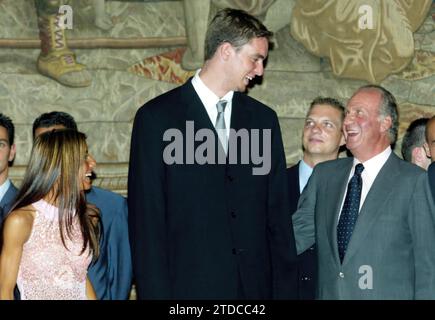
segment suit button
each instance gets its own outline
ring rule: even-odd
[[[236,255],[237,253],[237,251],[234,247],[232,250],[232,254]]]
[[[344,278],[344,273],[342,272],[340,272],[339,275],[340,278]]]
[[[232,218],[236,218],[237,216],[235,212],[233,211],[231,211],[231,216]]]
[[[227,177],[230,182],[233,182],[234,181],[234,177],[233,177],[229,175]]]

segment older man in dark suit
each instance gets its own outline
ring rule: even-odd
[[[315,242],[317,246],[319,275],[317,297],[321,299],[435,299],[435,251],[431,245],[435,242],[434,205],[431,199],[426,171],[398,158],[392,151],[390,145],[397,141],[398,117],[396,101],[390,92],[379,86],[369,85],[360,88],[347,103],[344,131],[347,147],[354,157],[324,162],[317,165],[299,201],[298,209],[293,218],[298,252],[302,252]]]
[[[136,114],[132,136],[128,188],[129,218],[138,299],[252,299],[295,298],[292,268],[295,254],[287,194],[285,170],[285,158],[278,119],[274,111],[261,103],[243,94],[252,79],[263,74],[263,63],[268,54],[268,40],[271,34],[258,20],[240,10],[224,9],[217,13],[207,30],[205,63],[192,79],[185,84],[146,103]],[[263,157],[258,157],[260,149]]]
[[[16,149],[14,142],[14,126],[12,120],[8,117],[0,113],[0,228],[5,217],[9,212],[17,194],[17,190],[8,177],[9,169],[9,165],[15,157]]]
[[[342,131],[344,116],[344,107],[338,100],[327,97],[318,97],[312,101],[306,116],[302,139],[303,149],[303,158],[298,164],[287,169],[287,174],[289,189],[290,208],[292,213],[296,211],[300,194],[305,187],[312,173],[314,167],[319,163],[330,160],[337,159],[340,147],[344,144],[344,137]],[[298,285],[297,289],[298,293],[298,298],[302,300],[311,300],[315,298],[315,292],[317,280],[317,259],[315,246],[313,246],[298,256],[297,277]]]

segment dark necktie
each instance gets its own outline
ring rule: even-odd
[[[344,256],[358,217],[361,197],[362,185],[362,181],[361,174],[365,167],[360,163],[355,166],[355,172],[353,176],[350,180],[348,184],[346,196],[341,213],[339,221],[337,228],[337,238],[340,261],[343,262]]]

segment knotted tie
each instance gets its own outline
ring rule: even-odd
[[[224,113],[227,102],[226,100],[219,100],[216,105],[218,113],[216,119],[215,128],[218,134],[219,139],[226,154],[227,150],[227,140],[226,129]]]
[[[343,262],[344,256],[358,217],[361,197],[362,185],[362,179],[361,174],[365,167],[360,163],[355,166],[355,172],[353,176],[350,180],[348,184],[346,196],[342,210],[337,228],[337,237],[339,257],[341,262]]]

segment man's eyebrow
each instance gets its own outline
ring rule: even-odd
[[[259,58],[264,60],[265,58],[263,55],[259,54],[254,54],[253,57],[255,58]]]

